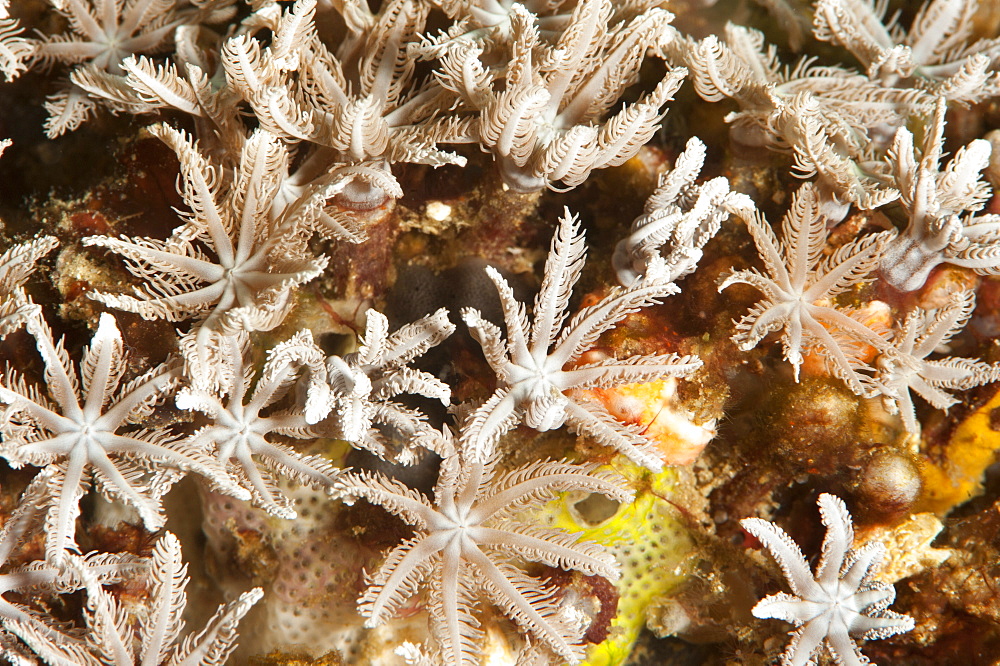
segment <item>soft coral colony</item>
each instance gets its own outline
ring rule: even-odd
[[[724,645],[703,663],[868,663],[909,663],[918,648],[943,644],[971,618],[999,620],[970,586],[969,568],[998,554],[995,543],[973,539],[946,515],[971,496],[967,517],[992,499],[981,481],[999,445],[993,432],[996,312],[975,304],[1000,298],[1000,222],[992,191],[991,140],[976,135],[976,111],[995,120],[1000,42],[986,31],[1000,14],[975,0],[933,0],[883,21],[887,2],[821,0],[810,10],[761,2],[795,29],[811,16],[814,40],[803,48],[830,58],[830,44],[845,48],[835,63],[807,54],[793,61],[752,26],[716,24],[717,8],[652,0],[502,1],[356,0],[0,0],[0,71],[8,81],[46,81],[44,134],[57,141],[135,127],[109,117],[136,117],[145,130],[125,151],[158,140],[175,156],[176,196],[171,228],[158,235],[110,213],[85,233],[27,215],[0,258],[0,447],[8,502],[0,538],[0,643],[10,664],[222,664],[237,647],[238,626],[251,624],[238,659],[277,664],[338,658],[356,663],[623,663],[644,624],[656,635]],[[213,618],[183,638],[188,562],[203,566],[171,488],[199,488],[211,565],[228,597]],[[815,574],[792,534],[811,544],[813,499],[827,530]],[[609,190],[623,187],[649,196],[632,221]],[[688,79],[695,93],[677,101],[693,119],[683,124],[667,108]],[[1000,637],[977,625],[977,648],[988,661]],[[16,133],[8,164],[44,140]],[[586,233],[616,247],[588,261]],[[768,637],[786,630],[749,617],[795,624],[786,647]],[[528,306],[531,263],[545,256],[536,295]],[[754,545],[769,550],[794,594],[776,593],[781,577]],[[902,579],[911,579],[901,611],[889,610]],[[157,321],[159,348],[135,336]],[[433,269],[405,285],[407,264]],[[951,626],[938,619],[933,604],[951,604]],[[769,21],[736,1],[734,16]],[[79,266],[75,290],[69,297],[62,277]],[[950,549],[929,546],[942,529]],[[434,270],[464,283],[443,287]]]

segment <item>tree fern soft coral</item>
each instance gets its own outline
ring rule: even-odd
[[[250,340],[246,333],[240,331],[220,339],[221,354],[217,361],[231,365],[223,375],[231,378],[231,383],[213,392],[188,386],[179,391],[176,400],[178,408],[200,411],[208,416],[209,424],[197,430],[187,441],[191,445],[213,450],[220,464],[249,493],[254,504],[281,518],[294,519],[296,514],[291,501],[278,489],[274,474],[305,484],[331,486],[338,472],[322,455],[303,455],[290,446],[269,440],[268,435],[284,435],[299,439],[313,439],[317,436],[307,420],[307,412],[315,420],[329,409],[323,402],[329,392],[321,372],[323,355],[307,330],[269,349],[267,360],[256,379],[250,359]],[[302,367],[310,374],[306,399],[285,409],[276,409],[273,405],[286,396],[298,380]],[[189,372],[196,374],[204,371],[198,364],[191,364]]]
[[[12,628],[24,629],[43,634],[52,634],[53,630],[44,614],[31,607],[13,599],[6,599],[5,595],[11,592],[22,594],[22,601],[32,601],[32,595],[46,590],[53,593],[72,592],[88,584],[116,582],[122,578],[140,571],[144,567],[140,559],[129,554],[117,554],[94,552],[68,560],[62,557],[59,563],[42,560],[37,560],[26,565],[9,569],[5,566],[12,558],[17,547],[29,537],[39,517],[45,510],[52,488],[52,480],[57,471],[53,469],[44,469],[37,474],[22,495],[19,504],[9,516],[0,531],[0,567],[8,570],[0,576],[0,646],[4,657],[11,659],[14,665],[33,662],[19,662],[11,656],[21,654],[15,645],[11,645],[6,631]]]
[[[792,364],[797,379],[805,352],[811,346],[818,345],[830,363],[830,370],[858,394],[866,394],[865,377],[858,375],[859,365],[851,339],[885,349],[886,344],[877,334],[832,304],[830,300],[864,279],[874,270],[884,243],[891,237],[891,233],[869,234],[844,245],[828,256],[822,256],[827,241],[826,218],[821,215],[819,198],[811,183],[804,183],[796,192],[782,222],[782,237],[780,241],[762,215],[753,208],[734,208],[733,212],[745,221],[764,264],[766,274],[752,268],[732,272],[720,282],[719,292],[739,283],[752,286],[764,295],[737,324],[733,340],[744,350],[753,349],[768,333],[780,331],[785,359]]]
[[[389,170],[389,160],[380,160],[381,152],[387,148],[384,118],[366,113],[347,114],[357,122],[350,128],[356,138],[347,140],[357,159],[335,152],[329,147],[300,139],[306,125],[312,126],[311,114],[301,108],[298,72],[313,63],[313,76],[339,92],[341,103],[349,96],[337,86],[350,88],[340,70],[330,72],[332,57],[314,35],[315,1],[302,0],[283,12],[278,4],[266,3],[244,20],[242,28],[226,40],[216,37],[217,50],[204,47],[201,32],[178,28],[176,61],[159,61],[143,56],[130,56],[121,61],[121,75],[84,65],[72,71],[72,82],[115,111],[143,115],[168,110],[192,116],[201,151],[211,157],[216,168],[238,168],[245,145],[260,124],[283,145],[290,158],[277,164],[279,184],[269,203],[272,220],[307,215],[320,234],[359,243],[364,234],[351,217],[331,200],[336,194],[359,203],[367,195],[370,206],[381,204],[386,195],[399,198],[403,193]],[[261,115],[251,123],[231,110],[245,104]],[[426,146],[416,138],[407,143],[405,128],[399,128],[401,144]],[[392,77],[378,77],[382,85],[391,85]],[[388,57],[383,67],[390,68],[395,61]]]
[[[645,275],[654,275],[669,282],[674,282],[695,270],[704,246],[718,231],[723,221],[729,214],[728,206],[738,207],[752,205],[751,201],[741,194],[730,192],[728,180],[724,177],[718,177],[700,185],[695,184],[705,160],[706,147],[698,138],[692,137],[669,172],[661,175],[657,188],[647,200],[642,215],[633,221],[631,233],[616,245],[612,261],[620,284],[627,287]]]
[[[856,550],[852,548],[854,539],[853,522],[844,502],[836,496],[824,493],[819,496],[818,503],[823,524],[827,529],[822,548],[822,555],[814,575],[798,546],[785,531],[771,522],[756,518],[742,519],[741,526],[758,539],[777,561],[793,593],[777,593],[762,599],[753,609],[754,616],[764,619],[772,618],[787,621],[798,627],[782,657],[783,666],[805,666],[814,662],[812,657],[825,646],[839,665],[861,666],[869,662],[855,643],[855,638],[880,639],[911,630],[915,624],[911,617],[887,610],[895,598],[895,589],[889,584],[873,581],[873,575],[887,549],[881,542],[870,542]]]
[[[818,0],[814,14],[814,34],[819,39],[842,45],[852,52],[866,70],[868,77],[887,86],[913,86],[960,104],[971,104],[1000,93],[1000,75],[996,70],[997,59],[1000,55],[1000,39],[982,39],[969,43],[975,29],[975,17],[980,4],[979,0],[929,0],[923,4],[907,30],[897,23],[895,17],[884,25],[883,18],[887,10],[887,3],[870,0]]]
[[[680,37],[668,45],[669,52],[689,68],[696,91],[707,101],[718,101],[727,97],[736,101],[741,109],[727,114],[726,121],[731,124],[733,138],[745,144],[786,150],[795,145],[796,139],[786,131],[780,114],[790,100],[804,93],[811,95],[821,111],[822,127],[827,131],[845,124],[861,137],[866,137],[869,128],[884,125],[894,128],[904,123],[908,114],[926,106],[927,98],[920,92],[888,88],[872,83],[861,74],[843,67],[818,64],[816,57],[801,58],[791,66],[780,63],[775,45],[766,45],[762,32],[727,22],[723,40],[713,34],[700,41]]]
[[[600,443],[614,448],[637,464],[659,472],[664,464],[638,427],[621,423],[596,401],[572,395],[569,390],[612,386],[688,375],[702,365],[697,357],[674,354],[606,359],[583,365],[572,365],[605,333],[628,315],[676,291],[676,286],[654,274],[626,288],[616,288],[595,304],[582,309],[565,324],[569,299],[584,266],[585,246],[578,220],[566,210],[552,239],[541,289],[534,302],[531,325],[523,307],[503,277],[492,266],[485,269],[497,288],[503,308],[507,332],[506,339],[498,327],[483,318],[477,310],[467,308],[461,313],[497,376],[499,386],[492,396],[475,410],[462,434],[472,455],[489,455],[498,439],[521,421],[542,432],[567,425],[574,431],[592,437]]]
[[[46,553],[57,558],[64,549],[74,549],[79,501],[92,482],[103,495],[120,501],[135,509],[149,530],[159,529],[165,520],[159,500],[180,477],[179,471],[192,471],[203,475],[219,487],[241,498],[249,494],[230,482],[215,462],[199,448],[183,444],[182,438],[164,429],[145,429],[136,425],[178,379],[177,368],[163,364],[124,384],[124,344],[113,316],[103,313],[89,349],[84,354],[76,370],[61,342],[56,343],[46,322],[39,316],[27,322],[46,367],[46,385],[51,399],[7,365],[0,376],[0,399],[5,405],[0,413],[0,455],[13,466],[32,465],[52,470],[45,523]]]
[[[766,46],[761,32],[729,23],[725,29],[725,41],[712,34],[700,41],[680,37],[668,46],[673,57],[690,68],[696,91],[706,100],[717,101],[727,97],[734,99],[741,108],[726,115],[734,140],[750,146],[763,146],[794,154],[793,173],[802,178],[817,176],[816,184],[822,196],[824,213],[834,223],[846,215],[850,203],[871,210],[896,198],[896,192],[868,174],[872,163],[878,163],[885,137],[906,122],[908,115],[926,113],[933,99],[920,90],[889,88],[873,83],[861,74],[842,67],[817,64],[815,57],[802,58],[792,66],[782,66],[773,45]]]
[[[482,595],[518,624],[524,632],[556,653],[562,659],[576,664],[584,657],[580,640],[589,621],[563,599],[558,588],[526,573],[517,561],[541,563],[553,567],[617,580],[618,570],[613,557],[599,544],[583,541],[562,530],[534,526],[519,519],[517,515],[552,499],[560,492],[575,490],[602,494],[622,503],[632,499],[616,475],[598,470],[596,464],[578,465],[563,461],[537,461],[502,473],[495,470],[500,457],[487,451],[474,450],[474,441],[457,450],[446,431],[438,448],[444,453],[433,501],[395,480],[376,474],[348,472],[337,481],[336,492],[349,501],[360,497],[379,505],[414,527],[416,534],[390,551],[377,571],[369,577],[369,586],[358,604],[370,627],[385,623],[420,586],[429,586],[426,603],[440,661],[455,666],[471,666],[480,662],[482,634],[474,611]]]
[[[1000,380],[1000,364],[989,364],[977,359],[950,357],[931,360],[926,358],[943,347],[965,326],[974,309],[976,296],[972,290],[955,294],[946,305],[936,310],[926,311],[919,307],[910,312],[892,335],[892,347],[878,357],[876,363],[879,372],[874,381],[889,411],[893,413],[899,412],[908,431],[915,434],[921,430],[910,393],[915,392],[936,408],[945,410],[959,401],[944,389],[968,389],[987,383]]]
[[[283,20],[270,25],[275,38],[267,49],[255,36],[237,36],[228,41],[225,48],[233,56],[224,60],[228,78],[267,129],[290,141],[303,141],[314,145],[309,151],[307,171],[322,172],[336,165],[367,166],[379,172],[359,171],[351,186],[341,192],[341,199],[360,209],[380,206],[389,195],[397,199],[402,193],[390,170],[392,163],[449,164],[465,165],[465,157],[438,148],[438,143],[473,141],[470,119],[438,115],[438,108],[448,105],[449,94],[439,86],[414,82],[414,59],[406,55],[406,45],[413,42],[426,20],[429,5],[413,0],[392,0],[383,4],[358,49],[349,59],[340,48],[338,57],[319,39],[311,16],[316,0],[298,0]]]
[[[673,15],[662,9],[651,9],[626,23],[610,25],[614,4],[609,0],[581,0],[574,9],[571,21],[552,45],[544,43],[533,15],[519,5],[512,8],[512,58],[503,72],[494,71],[482,62],[483,48],[473,43],[453,47],[442,59],[441,82],[459,95],[464,103],[479,112],[479,140],[497,156],[505,182],[516,191],[531,192],[562,183],[569,188],[581,184],[594,169],[620,165],[637,153],[656,131],[664,113],[661,109],[681,85],[685,71],[678,68],[669,68],[652,91],[607,118],[602,118],[636,79],[646,51],[670,40],[672,33],[666,30]]]
[[[0,338],[18,328],[31,318],[40,316],[40,308],[25,295],[23,285],[36,269],[39,260],[58,246],[58,241],[52,236],[41,236],[35,239],[13,246],[0,255]]]
[[[755,511],[793,519],[786,502],[814,486],[844,488],[873,508],[867,517],[902,554],[885,575],[896,579],[925,566],[929,515],[904,515],[930,499],[946,512],[986,468],[962,464],[999,399],[985,387],[967,409],[925,419],[914,395],[944,410],[966,389],[1000,377],[989,339],[997,327],[995,273],[1000,272],[1000,217],[986,181],[1000,173],[981,134],[998,106],[1000,42],[974,0],[935,0],[900,11],[910,30],[881,23],[885,3],[859,0],[758,0],[853,53],[866,71],[852,70],[847,51],[814,42],[786,66],[764,32],[734,24],[744,0],[674,19],[662,0],[0,0],[0,74],[7,80],[41,64],[69,77],[49,104],[48,134],[68,131],[100,104],[119,114],[54,143],[31,135],[36,80],[0,90],[0,153],[15,138],[0,175],[0,490],[0,658],[19,666],[222,666],[250,605],[266,606],[232,662],[281,661],[292,643],[313,658],[388,664],[392,652],[419,666],[627,661],[635,635],[647,624],[778,655],[740,600],[763,572],[731,571],[736,516]],[[752,614],[797,624],[783,660],[804,666],[825,649],[840,663],[866,663],[856,642],[907,631],[914,621],[888,609],[895,592],[873,578],[884,547],[853,544],[853,522],[841,500],[822,494],[823,554],[815,571],[783,529],[757,518],[741,522],[777,560],[791,590],[762,598]],[[949,524],[955,565],[919,574],[906,598],[916,617],[941,612],[914,640],[883,648],[901,663],[938,659],[958,630],[999,650],[989,608],[948,592],[993,548],[973,513],[992,511],[981,501]],[[227,601],[205,628],[182,637],[187,575],[178,537],[154,533],[177,520],[178,534],[194,535],[201,519],[209,534],[210,577]],[[717,287],[748,302],[732,338],[744,352],[774,337],[789,364],[776,371],[720,338]],[[582,222],[566,211],[546,248],[548,212],[571,201],[583,211],[606,254],[587,264]],[[176,511],[165,495],[183,477],[208,486],[201,511]],[[533,303],[522,302],[495,267],[543,271]],[[168,213],[155,190],[176,177],[181,200],[175,229],[141,226]],[[755,206],[781,205],[789,170],[804,181],[773,228]],[[847,384],[784,385],[819,360]],[[685,148],[634,221],[634,200],[685,140]],[[943,160],[944,119],[948,102],[965,108],[949,133],[968,145]],[[668,105],[687,74],[695,91],[678,102],[686,112],[663,127]],[[463,317],[480,349],[455,339],[446,303]],[[134,115],[178,157],[179,167],[137,133]],[[70,169],[70,159],[118,145],[117,159],[94,161]],[[67,201],[42,203],[55,182],[69,184]],[[714,664],[726,648],[697,647],[698,659]],[[338,337],[361,329],[355,348],[340,353]],[[193,575],[204,561],[196,539],[187,553]],[[691,466],[719,423],[716,450]],[[262,588],[246,592],[245,575],[262,578]]]
[[[30,40],[24,37],[22,29],[18,21],[9,15],[9,0],[0,0],[0,71],[7,80],[11,80],[27,69],[29,60],[34,50]]]
[[[207,160],[194,141],[183,133],[160,124],[153,131],[173,148],[181,161],[182,196],[191,213],[182,213],[187,220],[166,240],[100,236],[85,238],[84,245],[104,247],[125,257],[128,270],[144,281],[133,289],[134,295],[101,292],[92,294],[99,302],[153,319],[180,321],[197,314],[200,320],[184,346],[185,353],[201,370],[189,375],[198,388],[213,389],[223,381],[218,372],[226,363],[209,361],[219,355],[219,337],[235,330],[271,330],[280,323],[291,306],[292,289],[317,277],[326,265],[326,257],[314,257],[305,245],[323,202],[323,192],[314,193],[312,205],[288,210],[282,217],[272,220],[270,213],[288,155],[283,145],[265,130],[259,130],[244,144],[239,167],[230,182],[227,171]],[[214,261],[205,250],[215,255]]]
[[[79,558],[70,558],[68,565],[71,571],[76,566],[87,590],[86,620],[89,632],[82,638],[32,624],[11,623],[10,628],[47,663],[53,666],[223,666],[235,646],[237,624],[264,593],[259,587],[242,594],[234,601],[219,608],[203,630],[178,642],[184,623],[182,616],[186,605],[187,565],[182,562],[180,543],[173,534],[167,532],[156,542],[148,567],[150,593],[147,607],[138,612],[128,608],[105,589]],[[129,617],[138,614],[138,622]]]
[[[224,20],[232,16],[234,0],[207,0],[171,2],[156,0],[48,0],[54,9],[66,17],[70,29],[64,33],[25,38],[12,30],[0,28],[0,39],[7,53],[6,59],[13,63],[24,61],[25,42],[31,49],[31,60],[47,65],[65,63],[76,67],[85,62],[102,71],[118,72],[121,60],[131,54],[160,52],[172,41],[174,30],[181,26]],[[45,106],[49,116],[46,122],[46,134],[53,137],[75,129],[90,116],[96,105],[84,90],[67,82],[60,91],[50,96]],[[21,66],[6,64],[7,77],[17,74]]]
[[[572,8],[566,0],[528,0],[518,3],[511,0],[434,0],[433,4],[440,7],[455,22],[448,30],[435,35],[424,35],[420,42],[409,46],[409,53],[425,59],[443,56],[449,49],[472,43],[483,46],[484,51],[502,51],[512,38],[512,24],[516,6],[520,5],[537,17],[540,31],[546,37],[557,37],[571,20]]]
[[[903,291],[913,291],[923,286],[933,268],[943,263],[969,268],[980,274],[1000,274],[1000,214],[972,215],[981,210],[992,194],[981,173],[990,163],[991,143],[981,139],[974,140],[956,153],[944,168],[940,168],[943,150],[946,104],[941,97],[932,118],[928,119],[921,150],[916,151],[912,133],[906,128],[899,128],[886,161],[892,182],[900,193],[900,201],[908,218],[906,229],[887,245],[880,261],[880,274],[889,284]]]
[[[395,399],[404,393],[438,400],[445,406],[450,405],[451,391],[449,386],[429,373],[408,367],[412,361],[443,341],[454,331],[455,325],[449,320],[447,310],[442,308],[389,334],[388,318],[374,309],[368,311],[365,335],[358,350],[343,357],[335,355],[327,357],[325,364],[325,379],[329,384],[327,411],[332,413],[329,423],[335,436],[347,440],[380,456],[411,463],[420,447],[431,448],[439,438],[420,411],[407,407]]]

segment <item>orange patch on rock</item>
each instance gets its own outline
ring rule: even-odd
[[[669,378],[645,383],[629,384],[611,388],[600,388],[575,391],[576,395],[584,395],[603,405],[613,416],[624,423],[638,426],[643,429],[642,434],[656,446],[667,465],[686,465],[695,461],[698,456],[715,434],[713,424],[695,424],[679,405],[676,396],[676,379]]]

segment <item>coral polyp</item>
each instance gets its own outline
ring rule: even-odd
[[[0,660],[16,665],[216,666],[589,664],[595,666],[851,663],[1000,663],[997,456],[1000,449],[1000,203],[996,127],[1000,121],[1000,9],[978,0],[819,0],[814,3],[746,0],[0,0]]]

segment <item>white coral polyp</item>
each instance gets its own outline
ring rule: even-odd
[[[780,566],[793,593],[777,593],[762,599],[753,609],[754,616],[763,619],[780,619],[799,626],[782,656],[783,666],[804,666],[812,661],[812,657],[825,645],[838,664],[857,666],[869,663],[855,642],[855,638],[880,639],[911,630],[914,626],[913,618],[887,610],[896,597],[893,585],[872,580],[874,574],[885,553],[885,545],[873,541],[855,550],[851,548],[854,538],[852,518],[843,501],[834,495],[824,493],[819,496],[818,503],[823,524],[828,528],[822,546],[822,555],[814,576],[800,549],[784,530],[769,521],[753,518],[743,519],[740,524],[764,545]]]
[[[542,288],[535,300],[530,326],[524,308],[514,297],[512,288],[492,266],[485,270],[498,289],[507,330],[506,340],[498,327],[470,307],[461,313],[499,380],[496,392],[472,414],[469,425],[461,433],[471,456],[489,460],[498,439],[521,421],[543,432],[566,425],[572,430],[593,438],[604,445],[613,447],[636,463],[658,472],[663,466],[662,459],[638,426],[621,423],[597,402],[568,392],[572,389],[606,387],[688,375],[700,366],[699,358],[674,354],[634,356],[623,359],[610,358],[587,364],[575,365],[596,340],[628,315],[652,304],[677,290],[673,283],[652,277],[639,281],[626,289],[615,289],[595,304],[576,313],[564,328],[569,298],[583,268],[586,249],[579,222],[567,209],[551,242]]]

